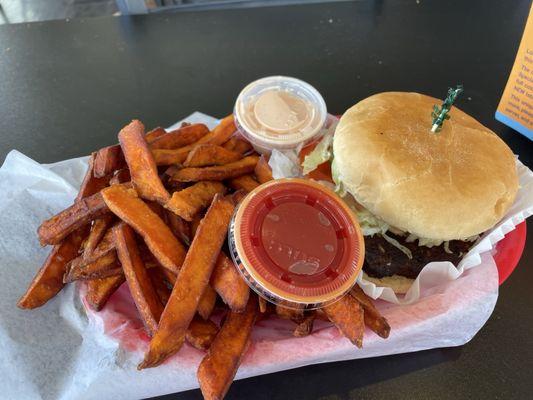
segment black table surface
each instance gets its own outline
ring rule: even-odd
[[[532,142],[494,119],[494,113],[512,65],[530,6],[530,1],[381,1],[377,0],[306,5],[47,22],[0,26],[0,160],[13,148],[45,163],[88,154],[92,150],[115,142],[118,129],[134,117],[143,120],[148,127],[167,126],[196,110],[220,117],[231,112],[235,97],[244,85],[259,77],[277,74],[295,76],[314,84],[325,97],[330,113],[341,113],[351,105],[373,93],[396,90],[421,92],[442,98],[448,86],[463,83],[466,91],[456,104],[499,134],[528,167],[532,167]],[[496,310],[484,328],[466,346],[370,359],[317,365],[234,382],[228,394],[228,399],[384,399],[531,398],[533,391],[533,290],[533,246],[530,238],[517,270],[501,288]],[[200,398],[198,390],[163,397],[177,399]]]

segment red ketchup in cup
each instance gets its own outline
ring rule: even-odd
[[[282,179],[269,182],[258,187],[243,200],[234,214],[229,230],[229,241],[232,258],[248,285],[261,296],[272,302],[289,308],[314,309],[329,304],[342,297],[355,283],[364,261],[364,240],[357,221],[346,205],[330,190],[315,182],[302,179]]]

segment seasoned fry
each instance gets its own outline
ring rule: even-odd
[[[45,221],[41,225],[38,229],[38,234],[41,245],[52,244],[58,244],[68,235],[77,229],[88,224],[92,220],[110,212],[104,201],[100,193],[97,193],[91,196],[83,198],[75,203],[71,206]]]
[[[101,178],[112,173],[117,170],[124,168],[126,164],[122,151],[121,147],[118,145],[112,145],[98,150],[95,157],[93,174],[95,178]]]
[[[166,210],[167,214],[167,218],[168,224],[175,237],[177,237],[183,243],[190,246],[191,238],[191,228],[188,222],[174,213],[169,210]]]
[[[97,153],[92,153],[88,161],[88,168],[85,176],[81,184],[80,189],[76,198],[75,201],[78,201],[87,196],[95,193],[99,191],[108,185],[110,177],[109,176],[97,177],[94,176],[94,166]]]
[[[155,333],[163,308],[162,304],[154,287],[138,251],[134,233],[131,227],[124,223],[120,223],[113,228],[114,237],[116,245],[118,257],[122,266],[127,283],[135,303],[148,334],[151,336]]]
[[[200,364],[197,372],[197,376],[204,399],[209,400],[223,399],[231,384],[250,342],[251,332],[257,316],[257,301],[255,296],[251,296],[247,305],[246,310],[242,313],[238,313],[230,312],[223,325],[204,358]]]
[[[54,246],[48,257],[31,283],[26,292],[17,303],[18,307],[25,309],[32,309],[41,306],[56,295],[64,287],[63,278],[68,263],[77,256],[81,244],[87,233],[87,229],[83,228],[72,233],[59,244]]]
[[[161,137],[167,134],[166,130],[160,127],[157,127],[152,130],[147,133],[146,132],[145,138],[146,142],[150,144],[157,140]]]
[[[131,181],[131,176],[128,168],[124,168],[124,169],[117,170],[109,182],[110,185],[114,185],[124,183]]]
[[[293,336],[298,337],[303,337],[308,335],[312,332],[314,321],[316,317],[316,313],[314,310],[305,315],[303,319],[303,320],[300,321],[297,326],[293,332]]]
[[[125,278],[123,274],[104,278],[91,280],[87,282],[87,290],[86,299],[89,305],[96,311],[100,311],[111,296],[124,282]]]
[[[242,158],[242,154],[228,150],[223,147],[211,144],[201,144],[196,146],[188,155],[183,164],[184,167],[199,167],[215,165],[224,165],[238,160]]]
[[[355,285],[350,292],[350,295],[356,299],[362,306],[364,310],[364,321],[365,325],[381,337],[385,339],[389,337],[390,331],[390,326],[387,321],[379,312],[375,306],[372,301],[363,291],[358,285]]]
[[[241,154],[245,154],[250,151],[252,147],[249,142],[243,140],[236,137],[231,137],[223,146],[225,149],[233,151]]]
[[[350,295],[346,295],[339,300],[322,308],[328,317],[337,327],[343,334],[348,339],[359,348],[362,348],[364,329],[364,312],[361,304]]]
[[[169,201],[165,205],[165,207],[187,221],[191,221],[194,215],[198,213],[202,209],[208,206],[216,194],[224,194],[226,189],[221,182],[206,181],[204,182],[199,182],[183,190],[174,193]]]
[[[88,237],[85,243],[83,253],[83,259],[88,260],[104,236],[107,231],[113,220],[113,215],[109,214],[94,220]]]
[[[177,171],[171,178],[171,180],[181,182],[191,182],[207,180],[214,180],[218,181],[237,177],[249,173],[253,171],[258,160],[258,156],[247,156],[241,160],[221,166],[217,166],[201,168],[185,168]]]
[[[89,280],[97,278],[102,278],[122,274],[122,270],[117,261],[117,255],[115,251],[112,251],[94,260],[86,263],[82,256],[76,258],[70,262],[67,268],[67,272],[63,279],[64,283],[69,283],[78,280]]]
[[[202,295],[198,303],[197,312],[203,319],[208,319],[212,313],[215,306],[216,302],[217,293],[212,287],[208,285]]]
[[[147,145],[144,135],[144,126],[139,120],[133,120],[130,124],[125,127],[119,132],[118,137],[122,150],[131,174],[132,182],[134,187],[142,198],[149,200],[165,203],[170,197],[159,178],[157,168],[153,157]]]
[[[204,320],[195,316],[191,322],[188,328],[186,334],[186,338],[187,342],[194,347],[200,350],[206,350],[210,347],[216,336],[219,330],[217,325],[210,320]]]
[[[209,133],[209,129],[203,124],[194,124],[181,127],[162,136],[153,141],[150,145],[150,149],[176,149],[196,142],[208,133]]]
[[[236,190],[242,190],[246,192],[250,192],[260,185],[259,184],[251,175],[243,175],[243,176],[236,178],[231,179],[229,182],[229,186],[232,188]]]
[[[102,192],[102,196],[105,202],[111,211],[134,229],[138,234],[142,236],[146,244],[151,252],[160,263],[166,268],[177,273],[185,257],[185,249],[181,243],[176,239],[166,224],[144,202],[122,186],[117,185],[106,188]]]
[[[241,312],[245,309],[250,293],[250,289],[237,270],[233,262],[222,252],[220,252],[210,281],[212,286],[222,299],[230,308],[233,312]]]
[[[214,268],[219,252],[226,237],[228,225],[234,209],[234,205],[231,198],[217,195],[213,201],[198,229],[198,233],[194,238],[182,268],[178,276],[170,298],[163,312],[158,329],[151,341],[149,349],[145,356],[144,361],[139,365],[140,369],[158,365],[181,348],[188,327],[197,309],[199,301],[208,284],[210,276]]]
[[[272,171],[269,165],[268,164],[268,159],[263,155],[262,155],[256,165],[255,168],[254,172],[258,181],[262,184],[271,180],[273,180]]]

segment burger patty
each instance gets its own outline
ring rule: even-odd
[[[415,279],[426,264],[432,261],[450,261],[456,265],[474,243],[470,242],[455,240],[449,242],[449,249],[453,254],[447,253],[444,249],[444,244],[432,247],[418,246],[417,241],[409,243],[406,242],[404,237],[387,232],[387,235],[397,240],[402,245],[408,248],[412,254],[412,259],[409,259],[406,254],[388,242],[380,235],[369,236],[365,237],[365,261],[362,269],[371,277],[380,278],[386,276],[399,275]]]

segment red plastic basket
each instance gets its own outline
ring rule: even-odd
[[[504,238],[497,243],[494,258],[498,269],[499,277],[499,284],[501,285],[509,277],[516,267],[523,253],[526,241],[527,231],[526,222],[522,222],[512,231],[506,234]]]

